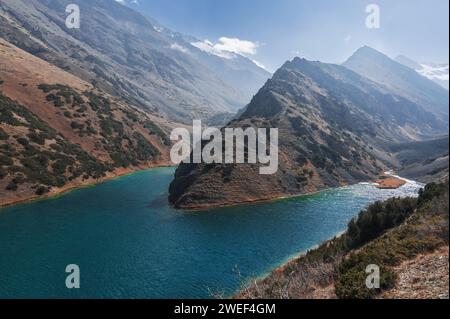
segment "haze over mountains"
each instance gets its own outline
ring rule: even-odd
[[[231,114],[245,106],[256,91],[267,79],[270,74],[244,57],[229,59],[212,56],[192,45],[181,35],[156,25],[138,13],[114,1],[96,0],[92,1],[82,0],[78,1],[82,15],[82,24],[79,30],[70,30],[65,27],[65,7],[72,2],[68,0],[5,0],[0,3],[0,25],[3,38],[28,52],[60,67],[107,92],[143,108],[163,114],[175,120],[187,122],[194,117],[204,119],[223,114]],[[252,83],[243,86],[243,81]]]
[[[423,76],[435,82],[443,87],[449,91],[449,63],[419,63],[403,55],[399,55],[395,60],[400,63],[414,70]]]
[[[414,70],[399,63],[391,59],[385,55],[369,47],[363,47],[353,54],[343,65],[347,68],[369,79],[386,87],[401,96],[422,105],[437,116],[448,116],[449,112],[448,103],[448,92],[440,86],[419,74]]]
[[[111,0],[78,1],[82,14],[81,30],[70,30],[65,27],[66,6],[70,1],[54,0],[0,1],[0,183],[2,204],[62,191],[69,188],[87,184],[136,170],[161,165],[170,165],[168,135],[173,127],[182,127],[193,119],[202,119],[222,125],[249,101],[270,74],[245,57],[227,52],[217,55],[192,45],[197,39],[173,32],[132,10]]]
[[[361,48],[343,65],[328,64],[297,58],[287,62],[268,80],[270,74],[248,58],[232,52],[219,50],[210,43],[169,30],[155,21],[111,0],[78,0],[82,13],[81,30],[68,30],[65,26],[65,8],[70,0],[1,0],[0,5],[0,95],[1,101],[0,162],[0,188],[8,189],[1,200],[18,199],[85,184],[142,168],[170,164],[168,155],[171,144],[167,135],[173,127],[181,127],[195,119],[219,126],[274,128],[280,129],[280,166],[277,175],[260,176],[258,165],[181,165],[171,186],[170,199],[174,205],[185,208],[232,204],[306,193],[331,187],[375,179],[380,173],[389,169],[403,169],[417,177],[441,175],[449,156],[445,149],[445,138],[448,134],[448,91],[415,71],[368,47]],[[439,154],[426,146],[438,140]],[[415,145],[424,152],[411,155]]]
[[[279,127],[280,166],[276,175],[259,175],[257,165],[222,165],[182,164],[178,169],[170,190],[170,201],[178,208],[200,208],[210,205],[226,205],[250,202],[306,193],[336,186],[372,180],[385,170],[411,164],[408,160],[393,153],[389,146],[448,134],[448,92],[429,80],[371,48],[365,47],[356,52],[343,66],[309,61],[297,58],[283,65],[257,94],[242,115],[229,124],[234,127]],[[427,157],[421,153],[421,161]]]

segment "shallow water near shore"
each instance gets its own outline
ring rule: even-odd
[[[422,185],[409,181],[398,190],[381,190],[370,184],[362,184],[325,191],[317,194],[264,203],[192,212],[177,211],[167,204],[167,190],[174,173],[175,168],[160,168],[140,172],[103,183],[93,187],[76,190],[59,197],[0,209],[0,298],[210,298],[212,293],[222,292],[227,296],[236,291],[245,280],[263,275],[292,257],[342,232],[351,218],[370,203],[396,196],[415,196]],[[68,264],[78,264],[81,274],[81,289],[68,290],[65,285],[66,276],[65,269]]]

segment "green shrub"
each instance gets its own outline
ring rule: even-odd
[[[17,142],[22,145],[25,146],[29,145],[29,143],[28,139],[20,137],[21,138],[17,138]]]
[[[82,130],[84,128],[84,124],[82,123],[77,122],[73,121],[71,123],[71,128],[75,130]]]
[[[27,136],[31,142],[33,142],[40,145],[44,145],[45,143],[45,137],[39,134],[34,131],[31,131]]]
[[[391,267],[397,266],[404,261],[414,259],[417,255],[430,252],[444,245],[448,245],[448,184],[430,184],[421,191],[418,200],[409,198],[401,199],[391,199],[381,203],[376,203],[360,214],[358,218],[350,222],[345,238],[350,248],[363,247],[351,254],[341,263],[337,272],[335,281],[336,293],[339,298],[373,298],[382,291],[390,289],[395,285],[396,277]],[[365,272],[365,268],[370,264],[378,265],[380,269],[380,289],[368,289],[365,284],[365,279],[369,276]],[[393,228],[391,232],[386,232],[389,228]]]
[[[45,186],[41,186],[43,185],[39,186],[36,190],[35,194],[39,196],[41,196],[49,192],[50,190],[50,188]]]
[[[0,165],[9,166],[14,164],[13,160],[12,159],[12,158],[5,156],[0,154]]]
[[[447,190],[447,185],[441,183],[441,184],[432,183],[427,185],[426,184],[425,188],[420,190],[419,193],[418,206],[421,207],[426,203],[442,194],[443,193]]]
[[[356,248],[378,237],[387,230],[403,223],[414,211],[417,205],[417,200],[410,198],[394,198],[383,202],[377,202],[369,206],[366,210],[361,212],[358,217],[349,223],[347,236],[348,240],[348,244],[350,248]]]
[[[57,160],[54,164],[53,162],[52,167],[54,174],[61,175],[65,174],[67,167],[68,163],[64,160],[60,159],[61,160]]]
[[[136,144],[135,151],[137,159],[141,160],[142,161],[147,161],[151,159],[159,154],[159,151],[150,143],[139,133],[138,132],[134,132],[132,137],[136,140]]]
[[[9,137],[7,133],[0,127],[0,140],[7,140]]]
[[[15,181],[11,181],[6,187],[5,189],[8,191],[17,191],[18,187],[17,183]]]
[[[153,122],[149,120],[147,120],[146,122],[145,120],[144,126],[149,132],[149,134],[158,136],[162,141],[164,144],[165,145],[169,146],[171,145],[171,141],[166,133],[157,125]]]
[[[366,284],[366,280],[369,275],[365,270],[368,265],[377,264],[372,258],[367,260],[358,260],[356,265],[352,265],[352,267],[347,270],[343,269],[339,270],[342,274],[335,283],[335,292],[339,299],[374,299],[380,292],[392,289],[395,285],[397,278],[396,274],[386,267],[380,267],[380,289],[369,289]],[[345,268],[347,262],[344,262],[341,266],[341,268]]]
[[[84,101],[80,94],[79,94],[74,90],[68,86],[63,85],[59,84],[52,85],[46,84],[41,84],[37,87],[45,93],[51,93],[46,96],[47,101],[52,101],[56,107],[61,107],[72,102],[72,106],[81,105]]]

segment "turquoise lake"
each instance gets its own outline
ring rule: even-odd
[[[411,182],[397,190],[380,190],[370,184],[361,184],[327,191],[317,194],[266,203],[196,212],[177,211],[167,204],[167,190],[174,173],[173,167],[140,172],[88,188],[76,190],[59,197],[0,209],[0,298],[211,298],[211,292],[224,292],[227,296],[236,291],[245,280],[262,275],[296,255],[332,237],[345,229],[350,219],[371,202],[395,196],[410,196],[416,194],[421,185]],[[81,275],[81,289],[68,290],[65,285],[66,276],[65,269],[68,264],[78,264]]]

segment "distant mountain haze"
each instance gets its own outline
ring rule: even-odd
[[[440,119],[448,123],[449,105],[449,92],[437,84],[425,77],[419,74],[414,70],[389,58],[385,55],[367,46],[361,48],[350,57],[343,65],[347,68],[365,77],[386,87],[396,93],[420,105],[437,116]]]
[[[396,61],[404,65],[409,67],[425,77],[431,80],[440,85],[445,89],[449,90],[449,63],[428,63],[430,62],[423,63],[419,63],[404,56],[401,55],[396,58]]]
[[[76,1],[80,6],[82,18],[81,30],[68,30],[65,26],[65,8],[72,1],[66,0],[3,0],[0,4],[0,36],[21,48],[74,74],[108,92],[143,108],[163,114],[174,120],[188,122],[194,118],[206,119],[222,114],[232,114],[246,105],[257,90],[267,79],[270,74],[242,56],[231,59],[221,59],[216,56],[212,57],[184,40],[183,36],[152,24],[150,20],[133,10],[114,1],[98,0],[91,1],[85,0]]]
[[[279,128],[279,171],[273,175],[259,175],[260,165],[181,164],[171,185],[169,199],[175,207],[194,208],[245,203],[313,192],[328,188],[373,180],[388,169],[407,169],[415,178],[446,175],[441,171],[448,157],[443,137],[448,136],[449,92],[430,79],[441,76],[441,66],[421,64],[403,56],[396,61],[369,47],[360,48],[342,65],[295,58],[285,63],[272,75],[250,58],[227,50],[208,41],[173,31],[128,7],[111,0],[78,0],[82,14],[81,30],[70,30],[65,27],[66,7],[71,0],[0,0],[0,94],[2,111],[1,150],[1,188],[25,185],[23,193],[32,196],[37,190],[50,191],[103,179],[146,167],[169,164],[170,141],[168,135],[173,127],[185,127],[196,118],[211,126]],[[439,145],[439,153],[430,152],[434,145]],[[49,178],[41,179],[36,175],[37,170]],[[420,169],[420,163],[427,163],[427,170]],[[20,196],[11,191],[7,196]],[[28,123],[19,121],[22,116]]]
[[[233,127],[274,127],[279,129],[279,171],[273,175],[259,175],[258,165],[250,164],[225,165],[221,164],[181,164],[171,185],[169,199],[178,208],[201,208],[209,205],[222,206],[308,193],[331,187],[375,179],[380,173],[389,168],[400,167],[400,163],[388,150],[389,145],[420,139],[445,133],[449,126],[424,106],[408,99],[387,87],[370,80],[342,66],[296,58],[285,63],[263,87],[239,117],[227,125]]]

